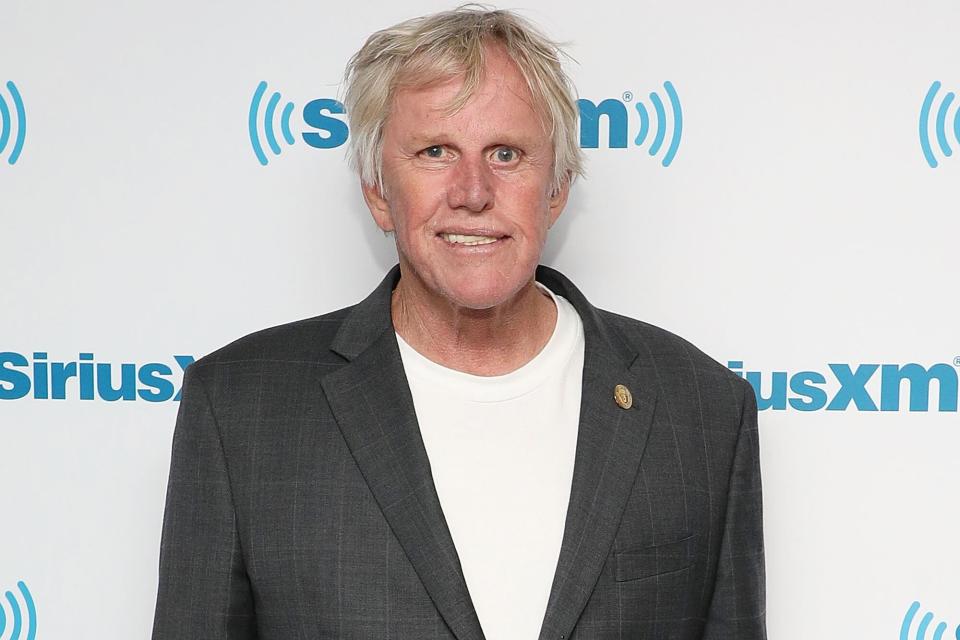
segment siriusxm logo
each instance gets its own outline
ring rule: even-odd
[[[35,640],[37,628],[37,620],[35,604],[29,590],[23,581],[18,581],[17,586],[20,596],[19,600],[13,592],[8,590],[5,594],[5,602],[0,602],[0,638],[7,640]],[[5,637],[5,631],[10,623],[10,635]],[[7,607],[11,608],[9,618],[6,611]],[[20,600],[24,601],[22,607]]]
[[[937,395],[934,412],[957,412],[959,395],[957,367],[960,367],[960,355],[952,364],[938,363],[928,367],[916,363],[898,364],[828,364],[829,371],[768,372],[744,370],[743,361],[729,361],[727,367],[750,383],[756,394],[759,409],[810,411],[844,411],[852,408],[858,411],[901,411],[901,391],[905,386],[909,392],[908,409],[912,412],[930,412],[931,391],[935,388]]]
[[[633,93],[623,93],[623,100],[605,99],[598,104],[586,99],[577,100],[580,117],[580,144],[582,148],[594,149],[600,147],[600,120],[603,115],[607,121],[608,138],[603,146],[610,148],[626,148],[630,145],[640,147],[649,143],[648,154],[653,157],[664,151],[661,163],[664,167],[671,165],[678,150],[682,135],[683,121],[681,105],[673,84],[667,80],[664,86],[670,110],[657,92],[649,93],[652,112],[640,100],[633,104],[634,110],[628,110],[625,103],[633,101]],[[298,124],[293,117],[297,107],[290,101],[284,101],[280,92],[274,90],[267,99],[268,83],[262,80],[255,89],[247,113],[247,131],[253,154],[261,165],[266,166],[269,162],[268,150],[274,156],[281,155],[283,145],[293,146],[298,138],[294,131]],[[300,113],[305,130],[298,135],[308,146],[319,149],[330,149],[342,146],[348,139],[349,129],[344,117],[345,109],[342,103],[332,98],[317,98],[306,103]],[[629,111],[636,112],[637,125],[632,127]],[[637,131],[633,139],[629,138],[629,130]]]
[[[142,400],[150,402],[180,401],[180,389],[174,384],[181,379],[183,370],[194,361],[194,357],[187,355],[173,355],[174,367],[162,362],[113,364],[104,362],[94,362],[94,353],[79,353],[77,361],[49,361],[47,352],[33,352],[31,358],[17,352],[0,352],[0,400],[15,400],[27,397],[38,400],[60,400],[75,398],[82,400],[129,401]]]
[[[274,91],[264,106],[263,101],[268,86],[266,81],[261,81],[255,89],[248,113],[248,134],[254,154],[261,165],[268,165],[268,160],[261,139],[265,140],[267,146],[273,155],[280,155],[281,149],[276,133],[278,126],[284,142],[288,145],[293,145],[296,140],[291,129],[291,119],[295,106],[293,102],[286,102],[278,116],[277,112],[281,99],[281,93]],[[335,99],[327,98],[319,98],[307,102],[301,113],[304,124],[316,130],[301,133],[301,137],[306,144],[314,148],[327,149],[338,147],[344,144],[348,137],[348,127],[345,121],[333,116],[345,114],[344,105]]]
[[[910,640],[911,630],[912,624],[915,617],[920,608],[920,602],[913,602],[906,613],[903,620],[899,636],[900,640]],[[917,627],[915,638],[918,640],[927,640],[927,633],[934,617],[933,612],[927,612],[921,619]],[[931,640],[942,640],[944,632],[947,630],[948,626],[947,622],[939,622],[932,633]],[[958,625],[954,633],[954,639],[960,640],[960,625]]]
[[[633,101],[633,95],[630,91],[623,93],[622,100],[608,98],[598,104],[586,99],[577,100],[580,116],[580,147],[589,149],[600,147],[600,118],[605,115],[608,125],[608,137],[605,146],[609,148],[627,148],[631,142],[636,146],[644,146],[649,134],[653,133],[648,150],[649,156],[656,156],[663,148],[672,121],[672,131],[661,163],[665,168],[672,163],[680,144],[683,126],[683,118],[681,106],[676,90],[670,81],[665,81],[664,87],[670,106],[669,115],[660,96],[655,91],[649,94],[655,120],[651,128],[651,115],[643,102],[638,101],[633,104],[637,117],[637,127],[630,127],[630,110],[626,104]],[[629,133],[632,129],[638,132],[631,141]]]
[[[941,83],[935,80],[929,88],[921,106],[919,122],[919,137],[922,152],[927,163],[931,168],[937,168],[938,162],[931,144],[929,133],[932,125],[940,152],[946,157],[952,156],[953,151],[948,140],[947,128],[950,121],[948,114],[955,97],[954,92],[947,92],[936,108],[934,106],[936,96],[941,87]],[[960,108],[956,108],[953,113],[951,128],[953,137],[960,145]]]
[[[16,163],[20,156],[23,148],[26,132],[26,118],[24,105],[20,94],[13,81],[7,81],[6,86],[10,96],[10,106],[1,91],[0,94],[0,157],[11,144],[7,161],[11,165]]]

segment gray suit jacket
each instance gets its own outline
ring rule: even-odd
[[[254,333],[200,359],[187,370],[175,433],[160,556],[160,579],[153,636],[155,640],[425,639],[481,640],[483,636],[437,496],[390,319],[390,294],[400,275],[396,267],[370,296],[352,308]],[[594,308],[563,275],[541,266],[536,278],[572,303],[583,320],[586,341],[581,413],[572,488],[560,555],[539,640],[646,639],[756,640],[764,637],[764,569],[756,403],[750,386],[682,339],[650,325]],[[624,384],[633,392],[633,406],[625,411],[614,400],[615,385]]]

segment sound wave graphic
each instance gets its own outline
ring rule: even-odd
[[[263,128],[262,132],[268,146],[274,155],[281,154],[281,148],[276,137],[274,120],[281,97],[280,92],[274,92],[268,100],[262,119],[258,119],[261,103],[266,92],[268,86],[266,81],[261,81],[256,88],[250,106],[248,116],[248,132],[254,153],[261,165],[268,165],[268,160],[260,140],[261,136],[259,125]],[[289,146],[294,144],[295,139],[290,129],[290,118],[295,106],[292,102],[287,102],[282,111],[279,118],[280,129],[284,140]]]
[[[0,93],[0,155],[4,152],[10,140],[11,134],[15,130],[14,140],[7,162],[11,165],[15,164],[19,158],[23,148],[26,132],[26,118],[24,106],[20,93],[13,81],[7,81],[6,86],[10,95],[13,108],[12,113],[2,93]],[[16,115],[15,121],[12,115]]]
[[[921,606],[919,602],[915,601],[909,608],[904,618],[899,636],[900,640],[909,640],[912,623]],[[927,612],[921,619],[917,628],[915,638],[917,640],[927,640],[927,633],[934,616],[932,612]],[[945,622],[940,622],[935,628],[930,640],[943,640],[943,635],[949,625]],[[954,633],[955,640],[960,640],[960,626],[959,624]]]
[[[24,604],[23,609],[12,591],[6,591],[5,596],[6,603],[0,601],[0,639],[7,640],[35,640],[37,628],[36,609],[33,599],[28,589],[23,581],[18,581],[17,586]],[[9,637],[4,635],[7,624],[7,617],[5,604],[11,608],[11,629]],[[27,616],[24,620],[24,608]],[[20,635],[26,629],[25,635]]]
[[[664,86],[670,104],[673,123],[673,129],[669,145],[661,163],[663,167],[668,167],[672,162],[677,152],[681,140],[683,124],[683,116],[680,102],[674,86],[670,81],[665,81]],[[655,156],[660,150],[664,142],[669,123],[663,101],[656,92],[650,92],[649,97],[656,115],[656,131],[653,141],[648,150],[649,156]],[[634,141],[637,146],[642,146],[650,130],[650,117],[644,104],[638,101],[635,106],[641,121],[640,129]]]
[[[934,154],[929,133],[934,100],[941,87],[941,82],[935,80],[929,88],[921,106],[919,121],[919,136],[922,151],[928,165],[932,168],[936,168],[939,164]],[[948,114],[955,97],[954,92],[947,92],[935,112],[934,128],[937,144],[944,157],[952,157],[953,151],[948,140]],[[952,134],[957,143],[960,144],[960,107],[954,111],[952,122]]]

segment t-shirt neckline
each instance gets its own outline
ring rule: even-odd
[[[582,324],[576,311],[570,303],[541,283],[535,282],[538,288],[549,295],[557,309],[557,319],[552,333],[544,347],[529,361],[514,371],[495,376],[481,376],[452,369],[432,361],[413,349],[399,334],[395,332],[404,367],[408,380],[444,387],[445,391],[475,402],[499,402],[518,398],[531,392],[553,378],[561,375],[582,338]]]

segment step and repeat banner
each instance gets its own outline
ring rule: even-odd
[[[960,99],[960,5],[955,0],[875,3],[864,0],[591,3],[530,1],[519,10],[567,47],[580,98],[580,141],[589,163],[549,241],[544,262],[563,270],[599,306],[653,323],[684,336],[754,385],[759,400],[767,557],[769,635],[778,640],[861,638],[960,639],[960,391]],[[312,2],[90,2],[3,0],[0,14],[0,639],[148,638],[156,593],[158,552],[171,440],[184,368],[206,353],[250,331],[350,305],[364,297],[396,259],[391,240],[376,229],[343,156],[350,133],[340,99],[342,67],[372,31],[409,17],[452,7],[446,3],[372,1],[359,5]]]

